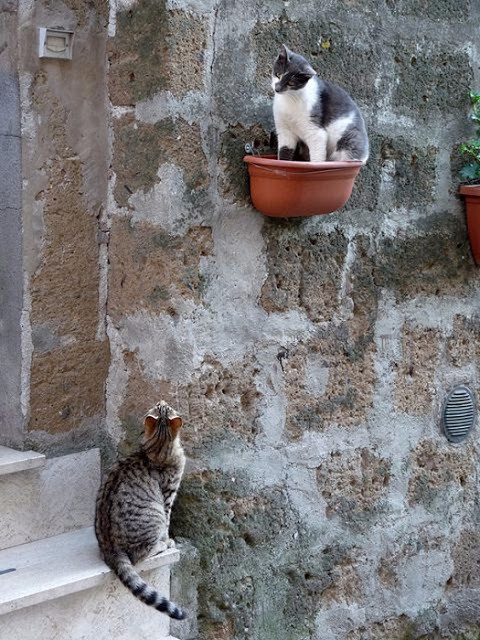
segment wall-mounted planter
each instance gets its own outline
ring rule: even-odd
[[[253,205],[256,209],[268,216],[277,217],[292,217],[328,214],[341,208],[349,199],[356,176],[364,163],[360,161],[334,162],[325,162],[319,163],[277,160],[274,156],[247,156],[243,159],[248,165],[250,180],[250,192]]]
[[[465,197],[467,220],[467,227],[471,249],[476,264],[480,264],[480,185],[460,185],[459,193]]]

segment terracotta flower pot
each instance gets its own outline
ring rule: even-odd
[[[262,213],[274,217],[286,217],[307,216],[332,213],[342,207],[350,197],[355,179],[363,163],[359,161],[337,162],[325,162],[319,163],[277,160],[274,156],[245,156],[244,160],[248,165],[250,180],[250,192],[253,206]]]
[[[480,185],[461,185],[459,191],[459,193],[465,197],[467,220],[467,227],[471,249],[474,259],[477,264],[480,264]]]

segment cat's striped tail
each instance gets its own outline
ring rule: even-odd
[[[114,557],[110,558],[107,562],[123,584],[139,599],[146,604],[153,607],[159,611],[165,613],[173,619],[181,620],[185,618],[185,614],[182,609],[165,597],[160,595],[157,590],[149,586],[140,576],[135,569],[127,555],[123,553],[120,553]]]

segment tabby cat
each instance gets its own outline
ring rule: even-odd
[[[138,451],[117,462],[108,473],[98,493],[96,508],[95,530],[98,542],[106,564],[112,569],[121,581],[138,599],[175,619],[183,619],[185,612],[144,582],[133,566],[147,557],[161,552],[175,544],[168,537],[171,509],[184,471],[185,455],[180,441],[179,432],[182,425],[182,418],[162,400],[148,412],[144,420],[144,435],[142,443]]]
[[[305,150],[307,157],[300,158],[314,162],[356,160],[366,161],[369,153],[368,139],[363,118],[356,104],[343,88],[319,78],[314,70],[305,58],[283,45],[273,65],[272,86],[275,92],[273,107],[273,112],[278,138],[278,158],[282,160],[291,160],[299,150]]]

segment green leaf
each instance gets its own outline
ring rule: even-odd
[[[473,153],[479,150],[480,150],[480,139],[474,139],[469,141],[464,145],[469,152]]]
[[[466,141],[459,145],[459,154],[466,156],[471,162],[460,170],[460,174],[463,179],[470,180],[480,178],[480,95],[480,91],[469,91],[469,96],[472,106],[469,118],[476,125],[475,130],[475,138]]]
[[[472,104],[476,105],[474,104],[480,103],[480,92],[472,91],[470,93],[470,97]]]
[[[474,179],[478,177],[480,177],[480,166],[475,164],[470,164],[463,168],[460,172],[461,177],[466,179],[469,180]]]

